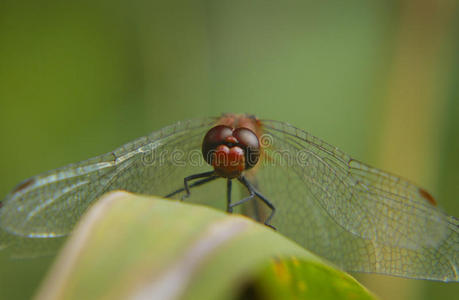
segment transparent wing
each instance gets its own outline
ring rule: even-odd
[[[247,175],[267,198],[274,203],[277,210],[272,223],[284,234],[290,237],[304,246],[349,271],[370,272],[407,277],[451,281],[458,281],[457,269],[459,264],[459,223],[457,219],[446,215],[434,205],[434,200],[428,193],[409,182],[400,178],[358,162],[336,148],[289,124],[273,121],[263,121],[265,135],[261,139],[265,145],[262,163],[258,169]]]
[[[210,169],[204,162],[200,151],[202,139],[205,133],[215,122],[216,118],[207,118],[176,123],[125,145],[112,152],[81,162],[73,164],[30,178],[19,185],[9,194],[3,202],[0,211],[0,228],[3,232],[0,236],[0,248],[5,247],[9,244],[19,243],[23,249],[38,246],[23,246],[32,238],[39,239],[64,236],[69,233],[82,214],[94,200],[107,191],[118,189],[139,193],[160,195],[164,196],[172,190],[180,188],[183,184],[183,177]],[[37,249],[24,249],[33,252]]]
[[[434,200],[428,193],[407,181],[360,163],[338,150],[303,131],[284,123],[272,121],[262,121],[265,132],[261,142],[267,143],[261,163],[246,175],[277,208],[273,223],[281,232],[306,247],[349,271],[372,272],[406,277],[453,281],[458,281],[457,273],[459,246],[459,222],[454,218],[446,215],[433,205]],[[104,155],[30,178],[21,184],[7,196],[0,210],[0,248],[14,245],[27,255],[40,253],[56,240],[51,238],[63,236],[69,233],[82,214],[92,202],[105,192],[116,189],[121,189],[144,194],[166,195],[182,187],[185,176],[211,170],[203,160],[200,150],[202,138],[207,130],[216,122],[217,117],[178,123],[131,142],[116,150]],[[225,180],[217,180],[193,190],[189,201],[224,208],[225,204]],[[257,210],[263,206],[257,202],[254,217],[261,220],[264,213]]]

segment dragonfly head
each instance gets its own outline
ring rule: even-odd
[[[205,161],[213,167],[219,176],[227,178],[234,178],[240,175],[244,171],[253,167],[258,163],[260,155],[260,144],[257,135],[251,130],[244,127],[234,128],[224,125],[219,125],[210,129],[204,137],[202,145],[202,153]]]

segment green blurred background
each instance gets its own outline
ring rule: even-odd
[[[107,152],[131,140],[179,120],[230,112],[250,112],[262,117],[290,122],[337,146],[358,159],[409,178],[431,191],[448,214],[459,216],[459,39],[459,10],[457,1],[404,0],[400,1],[129,1],[19,1],[1,0],[0,6],[0,199],[20,181],[41,172]],[[418,281],[371,275],[358,275],[358,279],[384,299],[452,299],[459,294],[459,284]],[[53,258],[11,261],[0,251],[0,299],[26,299],[32,296]]]

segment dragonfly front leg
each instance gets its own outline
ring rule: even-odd
[[[255,194],[254,192],[249,190],[250,194],[249,196],[235,203],[231,203],[231,198],[232,180],[230,179],[228,179],[227,188],[227,212],[231,213],[233,212],[233,208],[246,202],[254,198]]]
[[[210,180],[202,180],[200,184],[205,183],[209,181],[217,178],[214,171],[210,171],[208,172],[207,172],[196,174],[191,175],[184,178],[184,189],[186,193],[183,197],[182,195],[181,201],[182,201],[190,196],[190,188],[189,181],[200,178],[205,178]]]
[[[234,205],[238,205],[254,197],[255,194],[260,200],[261,200],[271,209],[271,213],[269,217],[265,220],[264,224],[269,227],[274,228],[272,229],[277,230],[277,228],[270,224],[271,220],[273,217],[275,213],[276,209],[272,203],[269,200],[256,190],[244,176],[240,176],[238,179],[241,183],[245,185],[250,193],[249,199],[243,199]]]
[[[190,195],[190,188],[196,187],[199,186],[216,179],[220,177],[216,176],[213,171],[212,172],[208,172],[197,174],[192,175],[185,178],[184,179],[184,187],[178,189],[164,196],[165,198],[169,198],[175,196],[175,195],[184,192],[182,191],[186,191],[186,195],[185,195],[181,197],[181,201],[182,201]],[[197,181],[193,183],[189,184],[189,180],[190,181],[194,179],[201,178],[204,177],[206,178]]]

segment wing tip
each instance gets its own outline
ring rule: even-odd
[[[22,191],[31,185],[35,182],[35,178],[32,177],[18,184],[12,191],[12,193],[16,193]]]
[[[422,188],[418,188],[419,192],[420,195],[432,205],[435,206],[437,206],[437,203],[434,197],[428,192],[424,189]]]

